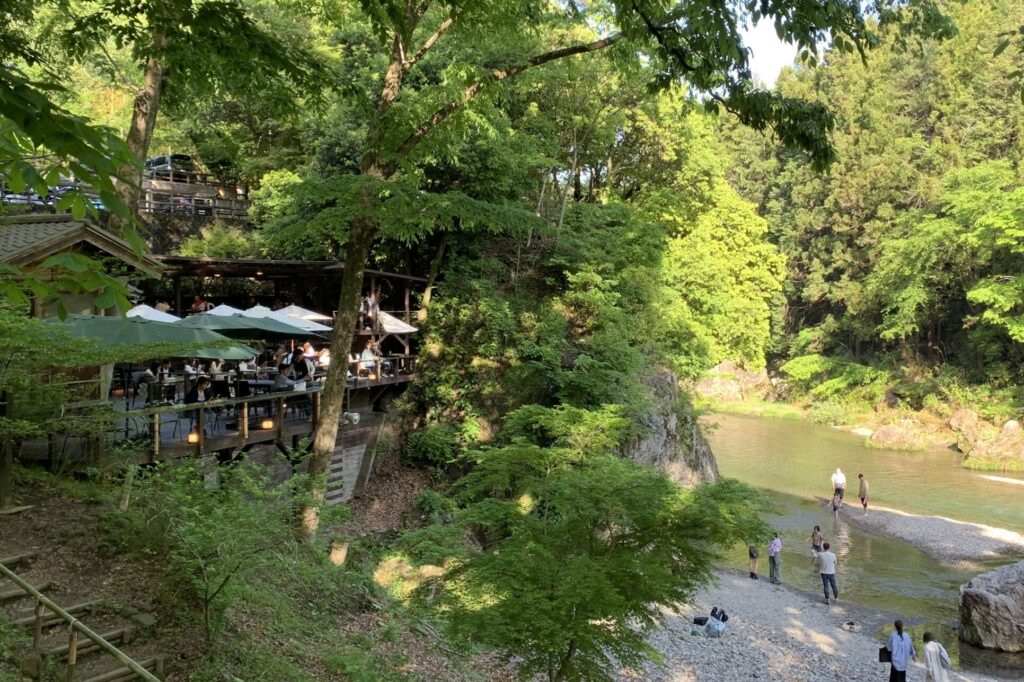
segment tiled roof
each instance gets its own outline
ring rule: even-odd
[[[17,222],[9,222],[5,220],[0,220],[0,262],[9,262],[30,254],[41,246],[81,229],[85,226],[84,221],[66,220],[38,221],[26,222],[23,217],[19,217]],[[65,218],[68,216],[53,216],[59,218]]]
[[[139,256],[127,243],[112,233],[86,220],[77,220],[65,213],[30,216],[0,217],[0,263],[9,263],[20,266],[26,266],[37,263],[54,254],[63,251],[80,242],[87,242],[135,268],[157,277],[163,267],[149,255]]]

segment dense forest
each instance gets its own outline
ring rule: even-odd
[[[951,39],[905,46],[895,33],[886,36],[865,67],[857,55],[832,52],[819,67],[788,70],[777,83],[780,91],[825,101],[838,116],[834,139],[839,160],[827,173],[817,173],[808,163],[738,126],[725,129],[734,161],[728,172],[729,181],[769,224],[769,240],[786,259],[785,303],[778,307],[769,354],[802,387],[815,386],[817,399],[881,401],[886,392],[913,409],[936,401],[965,404],[986,404],[1005,417],[1016,413],[1023,347],[1022,322],[1021,159],[1024,116],[1020,94],[1020,55],[1003,44],[1005,28],[1021,24],[1024,8],[1020,2],[967,2],[948,5],[958,33]]]
[[[143,159],[158,154],[189,154],[211,175],[244,186],[253,202],[247,219],[208,221],[172,247],[181,256],[345,261],[334,343],[349,348],[364,267],[420,275],[418,376],[390,411],[400,427],[383,454],[428,471],[432,482],[395,529],[356,541],[344,574],[292,537],[297,506],[303,539],[326,545],[344,521],[322,510],[322,475],[335,442],[345,376],[328,374],[323,400],[333,406],[301,453],[309,472],[278,488],[242,467],[226,471],[219,491],[196,486],[198,465],[140,474],[134,503],[102,521],[106,551],[132,558],[168,557],[164,572],[202,621],[205,649],[189,661],[196,678],[315,679],[322,668],[356,679],[400,678],[401,663],[372,658],[335,623],[359,611],[378,613],[405,637],[412,626],[458,648],[453,660],[486,650],[548,679],[603,679],[652,655],[643,637],[662,617],[659,607],[684,604],[707,582],[720,551],[766,537],[761,497],[731,480],[683,490],[666,473],[621,456],[645,434],[645,415],[667,409],[691,426],[695,417],[685,391],[673,405],[659,405],[658,383],[684,384],[724,361],[782,371],[796,392],[871,406],[891,397],[914,410],[937,400],[1014,407],[1024,341],[1024,232],[1021,227],[1019,44],[1001,45],[1006,27],[1024,24],[1021,1],[863,3],[467,2],[156,0],[142,2],[0,0],[0,56],[12,63],[0,83],[0,170],[11,189],[48,188],[69,172],[95,187],[113,227],[141,246],[161,225],[132,220]],[[13,270],[0,271],[10,362],[0,378],[4,389],[36,371],[67,372],[88,348],[61,362],[25,352],[15,336],[52,348],[61,342],[14,318],[27,293],[44,296],[53,284]],[[753,81],[739,27],[757,19],[775,22],[780,38],[800,46],[799,60],[770,91]],[[59,283],[123,300],[124,289],[101,268],[76,261]],[[89,202],[71,193],[57,208],[95,213]],[[0,421],[7,434],[29,427]],[[381,579],[388,565],[401,579]]]

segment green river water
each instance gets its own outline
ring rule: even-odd
[[[848,502],[856,505],[857,473],[863,473],[870,483],[871,503],[917,514],[939,515],[1024,532],[1024,485],[985,479],[982,474],[959,468],[957,453],[944,451],[906,452],[867,448],[861,438],[830,428],[801,421],[719,414],[704,418],[703,423],[722,473],[766,491],[776,506],[768,521],[779,530],[783,545],[783,581],[821,594],[820,578],[811,563],[808,538],[814,525],[818,525],[840,559],[837,574],[842,599],[893,612],[937,631],[966,669],[980,669],[1012,679],[1024,679],[1024,657],[988,654],[966,647],[960,652],[950,627],[956,623],[958,587],[976,573],[1019,559],[1012,557],[986,562],[970,570],[946,565],[905,542],[860,530],[839,519],[835,520],[816,499],[830,495],[830,475],[838,465],[848,475]],[[745,566],[746,548],[737,548],[729,558],[732,565]],[[1000,474],[1004,478],[1024,481],[1024,475]],[[762,558],[761,573],[767,574],[767,558]]]

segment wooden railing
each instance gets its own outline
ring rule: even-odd
[[[36,600],[35,615],[33,630],[33,647],[37,652],[41,649],[43,623],[46,609],[50,610],[68,624],[68,640],[66,681],[73,682],[79,649],[78,636],[80,633],[102,650],[109,654],[123,664],[141,679],[151,682],[160,682],[159,678],[148,671],[140,664],[125,654],[33,587],[4,565],[0,563],[0,573],[9,579]],[[158,657],[157,662],[158,672],[161,672],[162,662]]]

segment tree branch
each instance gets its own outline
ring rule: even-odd
[[[449,102],[441,107],[402,142],[395,156],[400,159],[407,155],[434,129],[458,111],[479,94],[489,85],[513,78],[528,69],[540,66],[560,59],[601,50],[607,48],[622,39],[623,34],[617,33],[592,42],[564,47],[531,57],[519,65],[503,69],[492,70],[489,75],[465,88],[460,97]]]
[[[436,31],[428,37],[417,51],[408,59],[402,62],[402,71],[407,72],[421,59],[422,59],[440,38],[453,24],[453,18],[449,18],[442,22]]]

